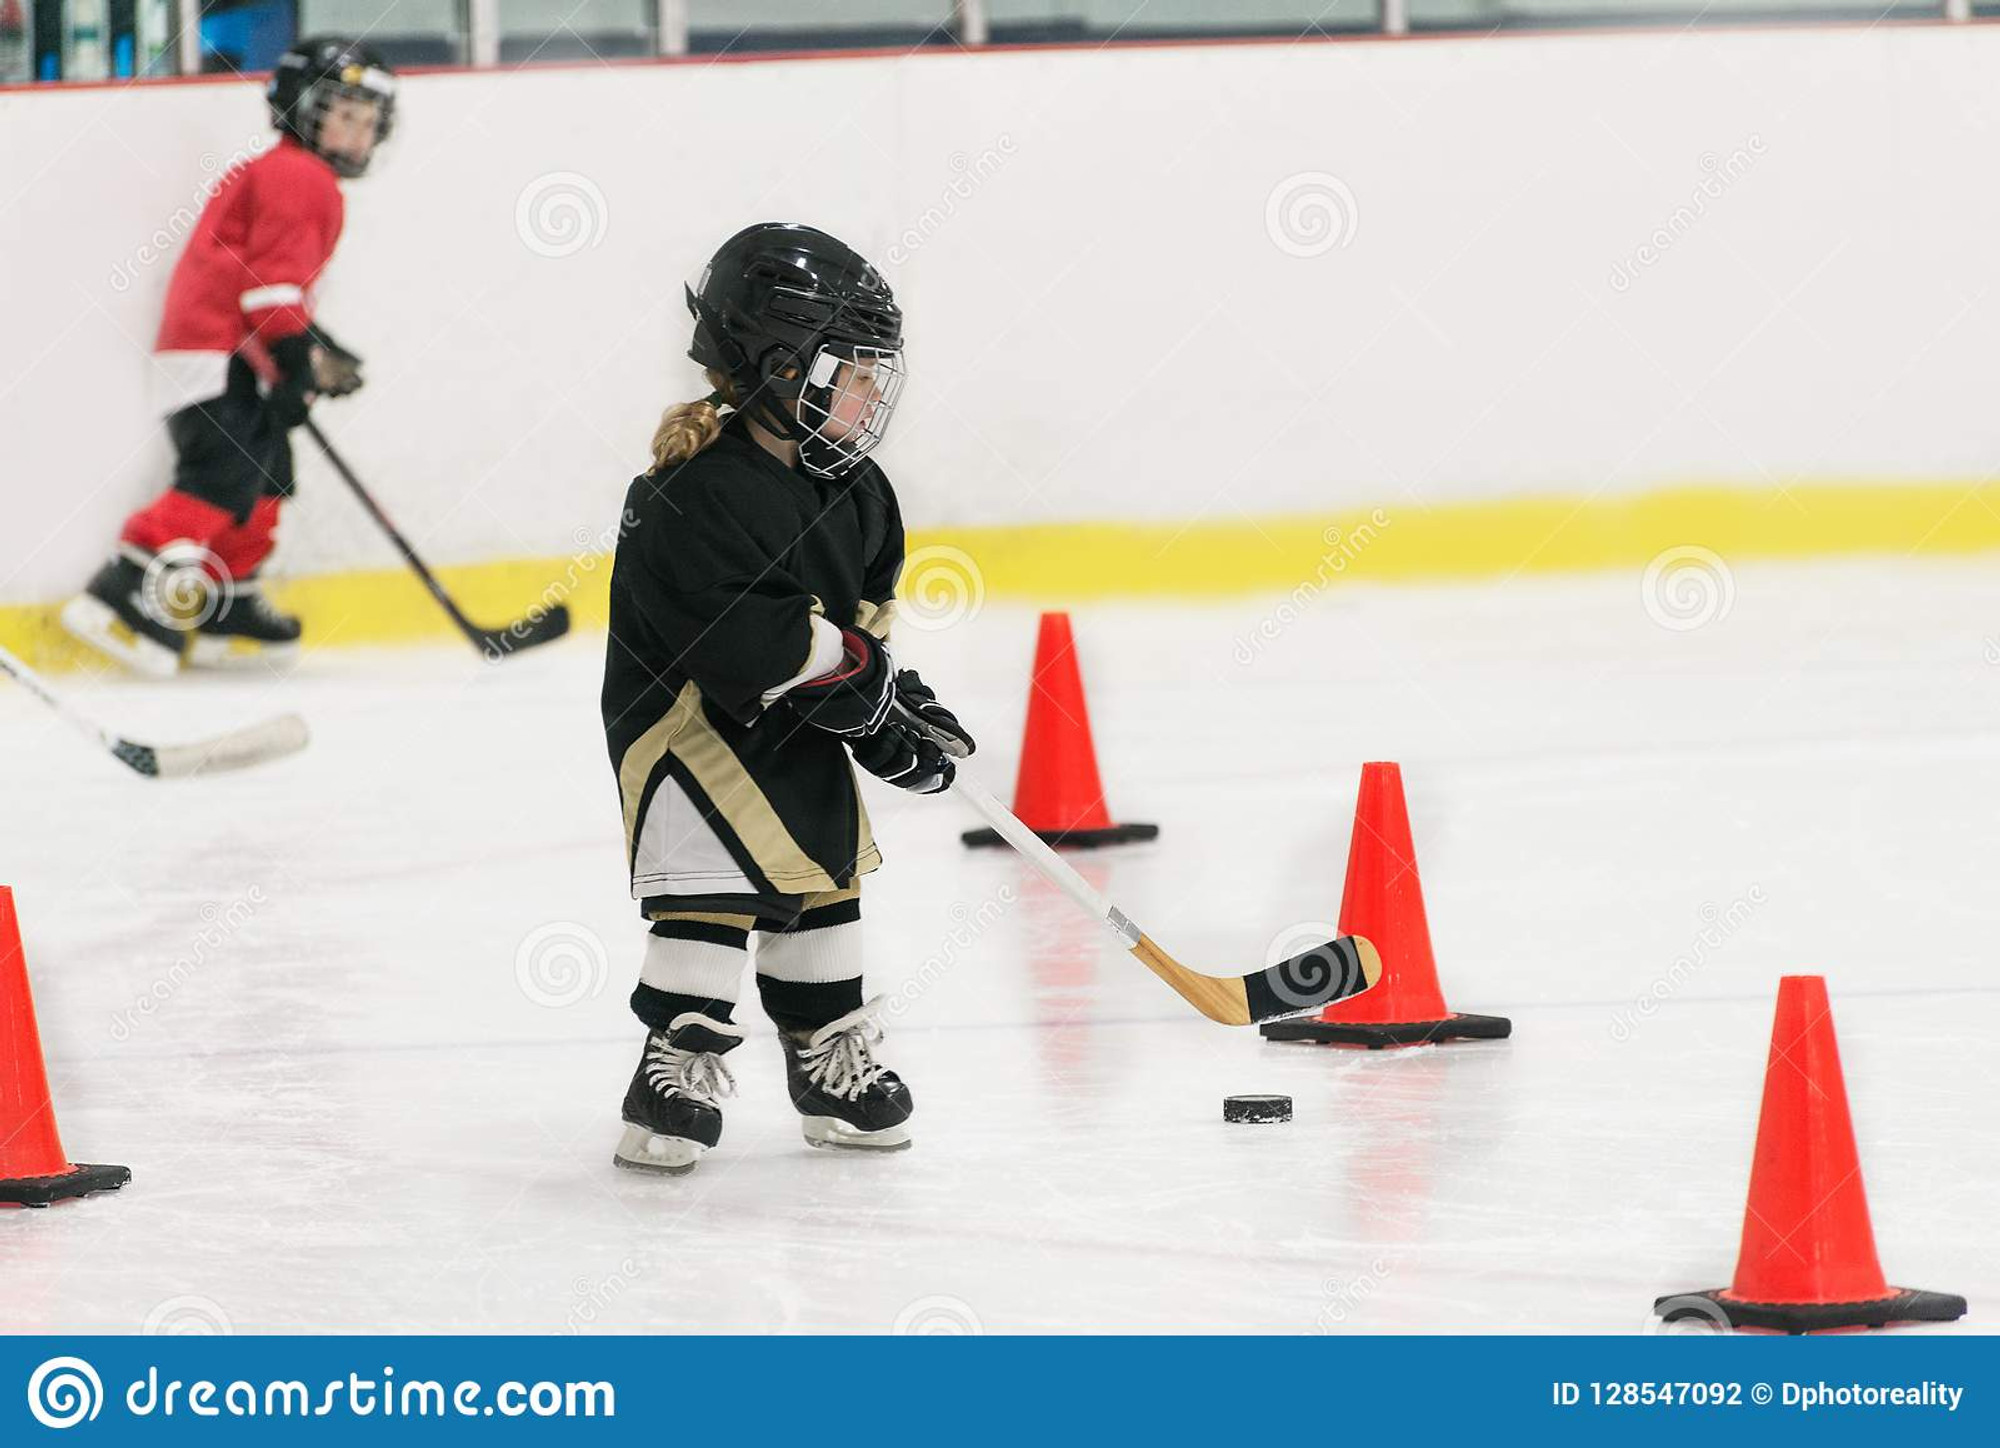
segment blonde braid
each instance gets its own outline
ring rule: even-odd
[[[651,445],[654,473],[688,461],[713,443],[719,435],[723,424],[721,408],[737,406],[734,390],[727,378],[712,368],[705,373],[713,389],[707,398],[675,405],[665,411],[655,431]]]

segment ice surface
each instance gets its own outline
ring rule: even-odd
[[[74,1157],[132,1166],[126,1192],[51,1211],[0,1213],[0,1327],[16,1330],[1110,1329],[1644,1331],[1655,1294],[1722,1285],[1732,1272],[1776,977],[1801,970],[1829,975],[1881,1254],[1892,1282],[1967,1294],[1978,1327],[2000,1291],[1995,942],[2000,936],[2000,568],[1978,562],[1739,567],[1727,617],[1685,633],[1652,622],[1634,576],[1324,593],[1316,599],[1078,608],[1076,620],[1113,810],[1163,826],[1159,842],[1077,860],[1094,881],[1181,959],[1220,974],[1262,966],[1272,940],[1336,915],[1359,762],[1402,760],[1444,984],[1455,1007],[1512,1016],[1512,1041],[1374,1054],[1279,1046],[1202,1021],[1009,853],[961,850],[962,808],[871,790],[888,864],[866,886],[871,985],[893,1001],[888,1051],[918,1099],[914,1151],[860,1160],[806,1149],[783,1096],[779,1052],[752,1001],[723,1145],[691,1178],[646,1179],[610,1167],[619,1101],[640,1043],[624,1004],[644,938],[622,876],[616,795],[594,710],[601,640],[583,636],[496,668],[459,649],[320,653],[287,680],[66,681],[84,706],[162,743],[295,707],[317,733],[304,757],[253,774],[146,784],[88,750],[17,690],[0,690],[0,879],[16,886],[65,1142]],[[979,774],[1006,793],[1034,632],[1031,612],[997,606],[903,647],[984,738]],[[1296,1098],[1288,1126],[1224,1126],[1221,1097],[1268,1090]]]

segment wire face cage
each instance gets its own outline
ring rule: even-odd
[[[351,179],[364,175],[393,131],[396,77],[374,66],[350,65],[338,74],[316,80],[306,86],[296,104],[295,119],[298,130],[309,146],[322,153],[340,176]],[[365,123],[372,115],[373,137],[358,157],[344,153],[329,153],[322,149],[323,127],[336,108],[353,124]]]
[[[907,375],[901,350],[832,342],[821,345],[807,370],[798,399],[801,460],[808,470],[821,476],[838,476],[853,467],[882,441]]]

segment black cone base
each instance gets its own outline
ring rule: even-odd
[[[1077,848],[1096,848],[1123,843],[1148,841],[1158,837],[1159,828],[1155,823],[1118,824],[1106,829],[1059,831],[1033,831],[1043,842],[1050,845]],[[963,832],[961,838],[965,846],[979,848],[1005,845],[1003,837],[989,827]]]
[[[1655,1301],[1654,1310],[1666,1322],[1701,1318],[1737,1329],[1758,1329],[1796,1334],[1851,1328],[1881,1328],[1895,1322],[1951,1322],[1963,1317],[1968,1309],[1966,1299],[1956,1295],[1897,1288],[1888,1296],[1868,1301],[1839,1303],[1757,1303],[1735,1298],[1725,1288],[1711,1291],[1663,1297]]]
[[[1453,1040],[1503,1039],[1511,1035],[1511,1022],[1508,1018],[1471,1014],[1456,1014],[1437,1021],[1381,1024],[1332,1022],[1310,1017],[1269,1022],[1259,1026],[1260,1033],[1266,1040],[1361,1046],[1376,1050],[1392,1046],[1440,1043]]]
[[[56,1202],[82,1197],[93,1193],[113,1191],[127,1184],[132,1176],[128,1167],[114,1165],[76,1164],[64,1173],[44,1177],[0,1179],[0,1203],[43,1208]]]

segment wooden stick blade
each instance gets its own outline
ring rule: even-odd
[[[1130,952],[1205,1016],[1218,1023],[1235,1026],[1250,1025],[1315,1009],[1332,1001],[1359,994],[1374,985],[1382,972],[1379,955],[1372,943],[1361,937],[1342,937],[1258,972],[1239,977],[1213,977],[1184,967],[1143,934]]]
[[[1130,947],[1131,954],[1205,1016],[1223,1025],[1244,1025],[1253,1023],[1247,1003],[1245,980],[1237,978],[1209,976],[1183,967],[1142,932],[1137,943]]]

